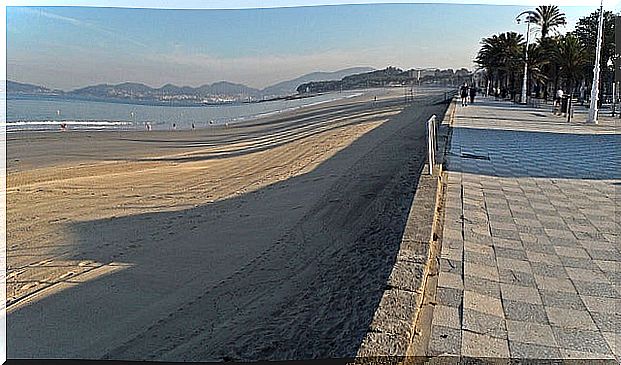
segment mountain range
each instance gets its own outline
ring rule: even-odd
[[[204,104],[249,101],[256,101],[269,98],[275,98],[289,96],[296,93],[297,87],[301,84],[316,81],[338,80],[349,75],[367,72],[375,69],[367,67],[355,67],[332,72],[314,72],[294,79],[281,82],[262,89],[254,88],[241,84],[224,81],[193,87],[167,84],[159,88],[154,88],[144,84],[128,82],[119,84],[100,84],[67,91],[52,89],[42,86],[23,83],[7,80],[7,96],[22,95],[73,98],[82,99],[145,103]]]

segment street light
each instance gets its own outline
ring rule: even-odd
[[[600,13],[599,15],[598,26],[596,48],[593,83],[592,84],[590,105],[587,123],[591,123],[598,124],[598,112],[599,90],[600,66],[600,61],[602,44],[603,32],[603,0],[602,0],[600,6]]]
[[[522,86],[521,101],[522,104],[526,104],[527,100],[526,101],[527,95],[527,83],[528,61],[528,51],[530,28],[530,24],[537,21],[537,13],[531,10],[527,10],[519,14],[516,18],[517,23],[519,24],[523,15],[526,15],[525,20],[527,24],[526,41],[525,52],[524,73]]]

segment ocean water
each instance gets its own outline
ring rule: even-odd
[[[345,91],[341,93],[332,93],[294,100],[281,100],[256,103],[192,107],[139,105],[131,104],[70,100],[54,100],[39,98],[11,98],[6,100],[6,126],[7,132],[26,130],[58,130],[63,122],[68,129],[93,130],[126,129],[146,129],[147,122],[153,130],[171,130],[174,122],[176,129],[190,129],[193,123],[197,129],[228,123],[232,123],[292,110],[306,106],[315,105],[345,98],[354,98],[368,93],[380,95],[384,93],[381,89],[358,91]]]

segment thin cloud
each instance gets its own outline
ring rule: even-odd
[[[77,27],[84,28],[120,39],[141,47],[148,48],[150,47],[145,44],[130,38],[124,35],[101,26],[88,22],[74,18],[56,14],[45,11],[40,9],[22,8],[21,10],[27,13],[34,15],[38,15],[46,18],[63,22],[70,24]]]

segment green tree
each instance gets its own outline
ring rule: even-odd
[[[544,41],[548,36],[551,30],[553,30],[559,26],[566,24],[566,18],[564,13],[555,5],[550,5],[546,6],[538,6],[535,10],[536,14],[535,19],[535,23],[539,25],[541,29],[541,40]]]
[[[568,114],[568,122],[571,121],[571,107],[573,94],[576,83],[583,74],[584,72],[584,65],[587,61],[587,53],[583,45],[575,35],[570,33],[566,35],[559,37],[554,46],[554,51],[553,53],[555,62],[558,63],[560,75],[565,79],[570,98],[569,97]]]
[[[523,36],[515,32],[506,32],[499,35],[495,35],[482,39],[481,44],[481,48],[475,61],[478,65],[486,70],[487,77],[497,87],[508,89],[512,94],[515,93],[516,78],[520,72],[521,67],[523,66],[524,40]]]
[[[541,47],[540,52],[541,56],[548,59],[548,62],[542,63],[541,65],[541,74],[546,78],[540,77],[539,80],[540,84],[543,85],[543,95],[547,100],[548,90],[550,86],[549,82],[554,79],[554,88],[558,87],[556,84],[558,81],[558,67],[550,59],[551,53],[553,50],[553,42],[550,38],[550,33],[560,26],[565,25],[566,23],[566,16],[556,5],[549,5],[547,6],[540,6],[535,9],[535,23],[541,28],[541,37],[539,43]]]
[[[587,60],[584,65],[585,80],[588,86],[591,84],[593,77],[593,67],[595,60],[595,56],[598,28],[599,15],[600,11],[598,10],[587,16],[579,19],[573,33],[580,41],[584,45],[587,56]],[[600,69],[602,70],[602,74],[600,78],[600,90],[603,90],[606,80],[611,80],[614,70],[608,67],[608,63],[613,60],[615,53],[615,23],[614,14],[610,11],[604,11],[603,34]],[[603,98],[599,98],[601,103]]]

